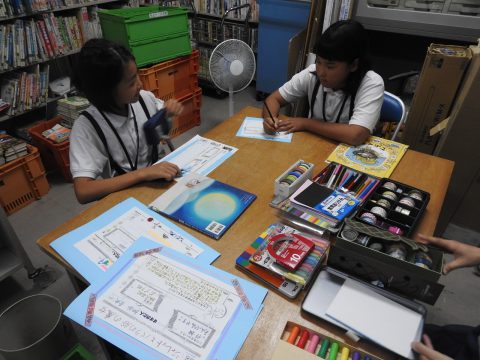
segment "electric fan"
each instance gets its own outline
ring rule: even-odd
[[[251,48],[243,41],[236,39],[228,39],[217,45],[211,54],[209,62],[209,70],[212,81],[221,90],[229,93],[229,115],[233,116],[233,92],[237,92],[246,88],[250,83],[254,76],[256,68],[255,56]]]

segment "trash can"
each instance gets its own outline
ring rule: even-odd
[[[12,305],[0,314],[0,354],[7,360],[18,360],[43,359],[41,360],[59,359],[68,352],[76,342],[76,337],[69,321],[62,316],[63,311],[61,302],[55,297],[45,294],[38,294],[23,298]]]

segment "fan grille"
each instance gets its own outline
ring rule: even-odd
[[[209,66],[210,75],[215,85],[222,90],[226,92],[232,91],[236,92],[241,90],[248,86],[255,74],[256,65],[255,61],[255,57],[250,47],[243,41],[235,39],[230,39],[222,42],[214,49],[210,57]]]

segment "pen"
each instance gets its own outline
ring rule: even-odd
[[[274,124],[276,130],[276,123],[274,118],[265,100],[263,101],[265,102],[263,102],[266,109],[268,113]]]

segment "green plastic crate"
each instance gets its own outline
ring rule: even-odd
[[[162,7],[158,6],[148,6],[148,7],[107,10],[98,10],[104,38],[118,43],[123,45],[129,49],[135,57],[137,66],[142,66],[157,63],[175,58],[179,56],[188,55],[192,52],[188,26],[187,9],[180,7]]]
[[[187,31],[187,33],[154,39],[149,41],[138,42],[127,45],[134,56],[138,67],[157,63],[175,58],[179,56],[188,55],[192,52],[189,34]]]
[[[108,10],[98,10],[100,20],[103,34],[106,39],[119,42],[123,44],[141,41],[188,32],[188,20],[187,9],[182,7],[162,7],[157,5],[137,8],[127,8]]]

